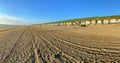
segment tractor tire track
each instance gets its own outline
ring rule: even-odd
[[[24,33],[25,33],[25,28],[22,33],[21,33],[19,37],[15,42],[16,42],[8,55],[4,60],[3,63],[8,63],[10,59],[14,54],[17,48],[17,46],[19,42],[19,41]]]
[[[56,37],[55,36],[51,36],[53,35],[48,33],[49,36],[55,39],[63,42],[67,44],[73,45],[73,46],[85,49],[97,51],[102,51],[103,50],[110,53],[115,53],[113,54],[117,53],[115,54],[120,54],[120,51],[118,50],[112,50],[104,49],[92,48],[84,46],[82,46],[75,44],[72,43],[64,40]]]
[[[72,57],[63,52],[58,48],[52,44],[51,43],[50,41],[45,38],[45,37],[40,34],[42,33],[40,33],[36,30],[39,34],[40,37],[49,44],[50,47],[51,45],[51,48],[55,48],[55,50],[59,50],[58,51],[63,53],[63,55],[67,57],[68,58],[70,59],[68,60],[73,60],[73,62],[80,62],[78,61]]]
[[[97,49],[97,48],[90,48],[90,47],[80,46],[80,45],[77,45],[67,41],[60,39],[52,35],[52,34],[49,34],[50,33],[44,32],[44,30],[41,31],[41,30],[38,30],[39,32],[41,32],[42,35],[46,36],[46,37],[50,37],[54,39],[54,41],[57,40],[60,42],[64,43],[64,47],[66,45],[67,46],[68,43],[69,45],[74,46],[74,49],[79,49],[79,48],[84,50],[87,50],[83,52],[86,52],[90,54],[90,53],[93,54],[93,56],[96,56],[96,53],[94,53],[95,50],[96,52],[100,52],[99,54],[103,55],[103,56],[107,56],[105,55],[107,53],[107,54],[110,53],[110,56],[112,54],[113,57],[116,57],[116,60],[117,58],[120,58],[120,57],[119,57],[120,55],[119,55],[120,54],[119,51],[116,52],[115,50],[111,50],[110,51],[108,50],[106,51],[106,49]],[[87,51],[92,51],[92,52],[87,52]],[[116,56],[116,55],[119,55],[119,56]],[[108,61],[107,59],[106,61]],[[117,59],[120,60],[120,59]],[[77,47],[75,48],[75,47]],[[101,52],[103,52],[101,53]],[[43,32],[44,32],[44,33]],[[94,54],[93,53],[94,53]],[[92,58],[92,57],[91,57]],[[114,59],[115,59],[115,58]],[[111,59],[112,60],[112,59]]]

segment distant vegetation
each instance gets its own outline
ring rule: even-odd
[[[43,24],[48,24],[61,23],[65,23],[74,22],[85,21],[89,20],[87,21],[96,20],[100,20],[109,19],[107,20],[112,19],[120,19],[120,15],[115,15],[113,16],[101,16],[93,17],[81,18],[73,19],[60,21],[53,22],[45,23]]]

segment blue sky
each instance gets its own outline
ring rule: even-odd
[[[8,15],[13,17],[17,19],[19,18],[20,19],[26,21],[30,23],[39,23],[55,21],[70,19],[86,17],[96,16],[100,16],[115,15],[120,15],[120,0],[0,0],[0,12],[1,16],[6,15],[8,19]]]

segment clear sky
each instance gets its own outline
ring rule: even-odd
[[[0,21],[2,22],[3,21],[7,21],[6,18],[9,20],[9,19],[11,17],[14,17],[15,19],[20,21],[21,20],[31,23],[39,23],[55,21],[70,19],[86,17],[97,16],[101,16],[116,15],[120,15],[120,0],[0,0],[0,16],[2,16]],[[5,16],[7,15],[7,17]],[[9,17],[8,16],[11,16]]]

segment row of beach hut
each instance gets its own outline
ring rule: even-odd
[[[106,20],[89,20],[83,21],[71,22],[64,22],[56,23],[48,24],[46,25],[56,26],[69,25],[83,25],[96,24],[113,24],[120,23],[120,19],[108,19],[110,20],[104,19]]]

